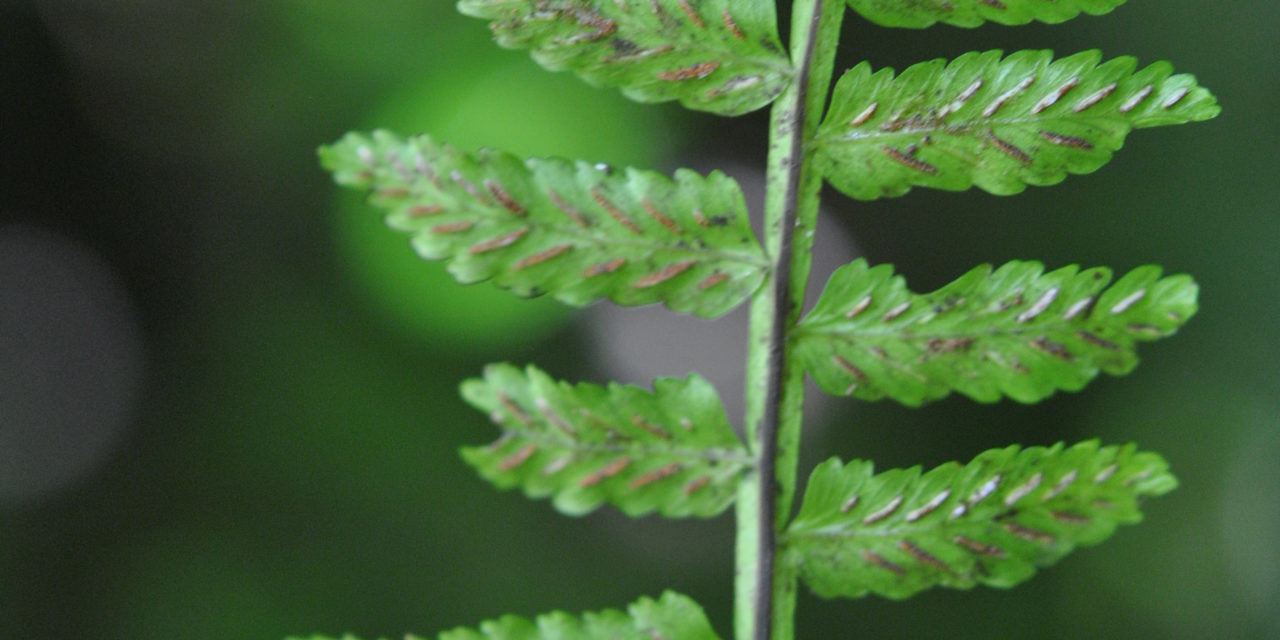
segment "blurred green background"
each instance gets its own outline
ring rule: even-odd
[[[439,265],[423,263],[356,198],[339,193],[315,164],[314,148],[349,129],[382,126],[430,133],[469,149],[486,146],[668,169],[682,164],[763,166],[763,114],[728,120],[633,104],[490,45],[484,23],[462,17],[444,0],[271,0],[215,2],[0,0],[0,638],[273,639],[295,633],[424,634],[506,613],[601,609],[673,587],[701,601],[723,635],[730,633],[732,517],[693,522],[629,521],[608,510],[577,520],[483,484],[457,458],[456,448],[492,438],[489,422],[459,401],[455,385],[490,361],[536,362],[563,378],[604,381],[608,346],[588,337],[597,315],[511,298],[487,285],[455,287]],[[802,638],[1280,638],[1280,228],[1278,3],[1262,0],[1130,2],[1110,16],[1047,27],[885,31],[850,16],[840,62],[896,66],[973,49],[1052,48],[1170,60],[1216,92],[1225,111],[1211,123],[1136,133],[1102,172],[1013,198],[920,191],[891,202],[858,205],[831,193],[833,219],[872,262],[894,262],[919,291],[938,285],[979,263],[1023,258],[1128,268],[1153,261],[1195,275],[1202,286],[1202,313],[1175,339],[1146,347],[1137,373],[1031,407],[949,400],[915,412],[887,404],[833,403],[806,440],[804,469],[829,455],[875,458],[882,467],[965,459],[990,446],[1099,438],[1165,452],[1183,483],[1176,493],[1149,503],[1146,523],[1069,558],[1016,591],[933,592],[907,602],[800,600]]]

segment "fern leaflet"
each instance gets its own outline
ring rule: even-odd
[[[473,16],[493,20],[490,26],[499,45],[509,48],[529,49],[534,59],[551,70],[570,70],[595,86],[619,87],[627,97],[643,102],[677,101],[689,108],[724,115],[740,115],[767,105],[783,91],[792,76],[791,65],[778,40],[774,0],[460,0],[459,10]]]
[[[994,402],[1005,396],[1030,404],[1061,390],[1078,391],[1101,370],[1113,375],[1127,374],[1137,364],[1136,343],[1169,336],[1197,311],[1195,283],[1185,274],[1161,278],[1161,270],[1153,265],[1135,269],[1109,286],[1111,272],[1104,268],[1080,270],[1074,265],[1046,273],[1038,262],[1011,262],[995,270],[981,265],[938,291],[914,295],[887,264],[872,268],[862,259],[836,270],[813,311],[800,323],[795,332],[795,357],[826,392],[872,400],[886,397],[914,406],[958,391],[980,402]]]
[[[871,462],[859,461],[843,464],[835,458],[818,466],[812,474],[801,510],[786,532],[789,558],[799,565],[801,577],[818,595],[857,597],[872,593],[899,600],[934,586],[967,589],[979,584],[1009,588],[1031,577],[1038,568],[1053,564],[1076,547],[1094,545],[1109,537],[1118,525],[1140,522],[1139,502],[1144,497],[1162,495],[1178,485],[1159,455],[1137,451],[1132,445],[1100,448],[1095,440],[1064,448],[1062,443],[1049,448],[1012,446],[985,452],[966,465],[951,462],[922,474],[919,467],[875,473]]]
[[[905,195],[914,185],[956,191],[976,186],[999,196],[1021,192],[1028,185],[1042,186],[1060,183],[1069,174],[1091,173],[1107,163],[1132,129],[1199,121],[1215,117],[1220,110],[1213,96],[1189,75],[1172,75],[1171,65],[1160,61],[1137,71],[1134,57],[1121,57],[1102,63],[1099,51],[1087,51],[1054,61],[1050,51],[1020,51],[1002,59],[999,51],[965,54],[948,63],[940,59],[914,65],[895,77],[891,69],[872,72],[869,63],[862,63],[845,73],[835,87],[832,108],[817,134],[815,164],[838,190],[862,200]]]
[[[769,265],[750,228],[742,193],[736,182],[718,171],[704,177],[685,169],[676,172],[674,181],[656,173],[636,170],[616,171],[606,166],[552,159],[521,159],[493,150],[471,155],[423,136],[405,139],[383,130],[369,135],[351,134],[335,145],[321,149],[322,160],[341,185],[370,191],[372,204],[389,211],[388,224],[413,235],[414,247],[427,259],[449,259],[449,271],[463,284],[489,279],[522,297],[549,293],[567,304],[584,305],[604,297],[626,306],[662,302],[672,309],[712,318],[733,308],[752,294],[762,281]]]
[[[940,22],[958,27],[976,27],[988,21],[1006,25],[1021,25],[1034,21],[1058,23],[1077,17],[1081,12],[1092,15],[1100,15],[1110,12],[1126,0],[913,0],[909,2],[902,0],[847,0],[851,8],[873,22],[889,27],[924,28]]]
[[[570,384],[556,381],[532,366],[523,371],[511,365],[490,365],[482,378],[464,382],[461,393],[473,406],[488,413],[504,434],[491,445],[464,449],[462,456],[486,478],[501,488],[521,487],[529,497],[554,496],[553,504],[565,514],[585,514],[608,502],[633,517],[655,511],[667,517],[711,517],[732,504],[741,476],[753,467],[754,461],[730,427],[715,390],[701,377],[657,379],[652,393],[636,387],[621,385]]]

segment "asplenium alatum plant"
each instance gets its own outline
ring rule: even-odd
[[[534,366],[495,365],[461,387],[466,400],[489,416],[501,433],[492,444],[463,450],[464,459],[498,488],[517,487],[571,515],[608,505],[632,516],[711,517],[734,506],[737,516],[735,638],[792,639],[798,581],[822,596],[905,598],[930,587],[1014,586],[1081,545],[1094,545],[1141,516],[1138,503],[1177,485],[1161,456],[1126,446],[1084,444],[994,449],[966,463],[876,472],[871,462],[830,460],[814,469],[799,509],[794,509],[804,374],[830,394],[916,405],[958,392],[980,402],[1036,402],[1060,390],[1077,391],[1101,371],[1124,375],[1136,365],[1136,343],[1170,335],[1197,311],[1195,283],[1148,265],[1114,279],[1106,268],[1044,268],[1034,261],[979,267],[932,293],[913,293],[889,266],[856,261],[832,273],[816,306],[801,318],[822,181],[859,201],[903,195],[916,186],[1007,195],[1101,168],[1132,129],[1209,119],[1219,111],[1210,93],[1162,61],[1140,69],[1131,57],[1105,60],[1094,50],[1055,59],[1049,51],[976,52],[915,65],[898,74],[859,63],[829,88],[846,1],[795,0],[789,54],[779,41],[774,0],[461,0],[460,11],[487,20],[500,46],[528,49],[538,62],[644,102],[676,101],[692,109],[733,117],[772,104],[763,244],[753,236],[740,187],[726,175],[678,170],[672,178],[639,169],[616,170],[591,163],[458,150],[426,136],[406,138],[385,131],[350,135],[320,153],[339,184],[365,190],[424,258],[443,260],[461,283],[489,280],[522,296],[549,295],[574,306],[606,299],[627,306],[662,302],[672,310],[709,318],[751,302],[744,443],[731,427],[714,388],[700,376],[657,379],[652,389],[555,381]],[[445,640],[546,638],[699,640],[718,637],[696,603],[669,592],[618,611],[505,618],[441,634]],[[848,8],[885,27],[1054,22],[1115,9],[1123,0],[847,0]]]

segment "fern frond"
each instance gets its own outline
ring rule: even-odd
[[[1109,269],[1068,267],[1045,273],[1038,262],[1011,262],[993,271],[990,265],[979,266],[947,286],[928,294],[913,294],[887,264],[871,268],[862,259],[836,270],[812,312],[796,327],[795,357],[826,392],[872,400],[888,397],[913,407],[956,391],[982,402],[994,402],[1005,396],[1030,404],[1059,390],[1078,391],[1101,371],[1120,376],[1137,366],[1136,343],[1171,335],[1197,311],[1197,286],[1186,274],[1161,278],[1161,268],[1150,265],[1133,270],[1112,284]]]
[[[1137,71],[1134,57],[1121,57],[1102,63],[1099,51],[1087,51],[1054,61],[1050,51],[1020,51],[1002,59],[999,51],[965,54],[949,63],[941,59],[914,65],[896,77],[890,68],[874,72],[865,61],[844,74],[835,87],[832,108],[817,135],[815,164],[834,186],[851,197],[864,200],[905,195],[914,185],[956,191],[976,186],[998,196],[1019,193],[1028,185],[1041,186],[1060,183],[1069,174],[1091,173],[1107,163],[1132,129],[1205,120],[1216,116],[1220,110],[1213,96],[1189,75],[1174,75],[1168,62],[1158,62]]]
[[[462,628],[441,633],[438,640],[654,640],[660,638],[672,640],[719,640],[700,606],[686,596],[668,591],[657,601],[645,597],[629,606],[627,613],[614,610],[591,612],[576,616],[559,611],[539,616],[534,621],[512,615],[482,623],[477,630]]]
[[[528,49],[535,60],[550,70],[570,70],[594,86],[619,87],[625,95],[640,102],[678,101],[688,108],[724,115],[740,115],[768,105],[783,91],[794,72],[778,40],[774,0],[462,0],[458,5],[462,13],[494,21],[489,24],[499,45],[509,48]]]
[[[413,236],[414,247],[426,259],[447,259],[449,271],[463,284],[489,279],[523,297],[549,293],[567,304],[584,305],[604,297],[626,306],[662,302],[673,309],[709,318],[727,312],[750,296],[761,284],[769,265],[750,228],[744,198],[736,182],[718,171],[704,177],[688,170],[677,170],[674,181],[656,173],[630,169],[616,172],[606,166],[552,159],[524,159],[492,150],[470,155],[422,136],[408,139],[380,130],[371,135],[351,134],[319,154],[340,185],[370,191],[372,204],[389,211],[388,224]]]
[[[875,473],[871,462],[859,461],[843,464],[835,458],[818,466],[812,474],[801,510],[785,534],[789,558],[799,565],[801,578],[821,597],[859,597],[871,593],[900,600],[933,586],[967,589],[980,584],[1007,588],[1029,579],[1038,568],[1052,565],[1078,546],[1095,545],[1110,536],[1118,525],[1141,521],[1140,499],[1165,494],[1178,485],[1163,459],[1154,453],[1138,452],[1133,445],[1100,448],[1095,440],[1064,448],[1062,443],[1049,448],[1012,446],[985,452],[966,465],[951,462],[922,474],[919,467]]]
[[[566,514],[585,514],[607,503],[634,517],[655,511],[666,517],[716,516],[733,502],[740,479],[755,463],[731,428],[713,386],[695,374],[686,379],[660,378],[654,382],[654,392],[627,385],[570,384],[556,381],[532,366],[523,371],[509,364],[487,366],[484,378],[464,381],[461,392],[469,403],[488,414],[503,431],[501,438],[488,446],[463,449],[463,457],[484,477],[501,488],[519,487],[532,498],[552,496],[555,507]]]
[[[285,640],[361,640],[357,636],[349,634],[341,636],[328,636],[324,635],[302,636],[291,636]],[[422,640],[416,636],[409,635],[404,637],[404,640]]]
[[[477,629],[459,628],[439,633],[439,640],[719,640],[699,604],[687,597],[668,590],[657,600],[643,598],[630,605],[626,613],[610,609],[576,616],[560,611],[543,614],[532,620],[512,615],[481,623]],[[288,640],[359,640],[354,636],[346,635],[341,637],[315,636]],[[422,640],[411,635],[404,640]]]
[[[874,23],[889,27],[924,28],[939,22],[960,27],[976,27],[988,21],[1006,25],[1020,25],[1035,21],[1054,24],[1074,18],[1082,12],[1091,15],[1107,14],[1126,0],[911,0],[847,0],[851,8]]]

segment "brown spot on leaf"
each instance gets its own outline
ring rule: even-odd
[[[464,232],[471,229],[474,225],[471,221],[461,221],[459,222],[447,223],[434,226],[430,229],[430,233],[439,235],[442,234],[450,234]]]
[[[562,255],[573,249],[574,245],[566,243],[564,244],[556,245],[525,257],[515,263],[512,268],[513,271],[517,271],[546,262]]]
[[[484,184],[489,193],[498,201],[501,206],[515,215],[522,217],[527,215],[526,209],[515,200],[508,191],[495,181],[491,180],[486,180]]]
[[[717,272],[707,277],[700,281],[697,286],[699,290],[707,290],[729,280],[729,275]]]
[[[504,393],[500,392],[498,395],[498,400],[503,407],[523,425],[528,426],[532,424],[532,418],[520,406]]]
[[[440,214],[445,211],[445,207],[438,205],[416,205],[411,207],[406,211],[406,215],[413,218],[422,217],[427,217]]]
[[[650,217],[655,220],[670,232],[675,235],[682,235],[683,231],[675,221],[658,210],[652,202],[646,199],[641,202],[643,207]]]
[[[1091,150],[1095,146],[1089,141],[1079,137],[1067,135],[1046,131],[1040,131],[1038,136],[1056,145],[1083,150]]]
[[[450,172],[450,179],[456,184],[460,186],[474,199],[482,205],[488,207],[493,205],[477,188],[470,180],[468,180],[459,170],[455,169]]]
[[[702,476],[686,484],[683,488],[683,492],[686,497],[690,496],[706,487],[711,482],[711,478],[708,476]]]
[[[697,13],[692,6],[689,5],[688,0],[679,0],[678,5],[679,3],[681,9],[698,28],[705,28],[706,26],[703,20]]]
[[[1083,330],[1078,330],[1077,335],[1084,340],[1089,343],[1104,349],[1115,351],[1121,350],[1121,346],[1114,342],[1103,338],[1089,331]]]
[[[1069,351],[1061,344],[1050,340],[1044,336],[1039,336],[1029,342],[1030,346],[1050,355],[1066,361],[1072,361],[1073,357]]]
[[[939,172],[936,167],[930,164],[920,160],[911,155],[902,152],[894,148],[887,146],[882,146],[881,151],[891,159],[906,167],[931,175],[935,175]]]
[[[727,28],[736,40],[745,40],[745,35],[735,21],[727,9],[721,13],[722,20]]]
[[[509,471],[518,467],[528,460],[537,451],[537,446],[533,444],[528,444],[511,455],[499,462],[498,467],[499,471]]]
[[[1003,550],[996,546],[979,542],[964,536],[958,535],[951,538],[955,543],[969,551],[980,555],[984,555],[992,557],[1002,558],[1007,555]]]
[[[616,475],[624,470],[631,464],[632,460],[628,457],[623,457],[615,460],[579,480],[578,485],[582,488],[588,488]]]
[[[680,464],[676,463],[671,463],[662,467],[645,473],[633,479],[628,485],[630,489],[637,489],[666,478],[679,472],[682,468]]]
[[[649,422],[639,415],[633,415],[631,418],[631,423],[656,437],[663,440],[668,440],[672,436],[663,428],[656,424]]]
[[[590,226],[588,222],[576,208],[569,204],[553,189],[548,189],[547,193],[549,199],[553,205],[564,213],[579,227],[586,228]]]
[[[704,78],[710,75],[719,68],[721,63],[718,61],[709,61],[674,70],[665,71],[658,74],[659,79],[670,81],[681,81]]]
[[[1078,514],[1062,511],[1054,511],[1050,514],[1057,520],[1068,523],[1081,525],[1088,524],[1091,520],[1089,517]]]
[[[1056,540],[1055,536],[1046,532],[1031,528],[1012,522],[1004,523],[1004,528],[1014,535],[1029,541],[1044,544],[1053,544]]]
[[[1127,326],[1127,330],[1134,333],[1140,333],[1151,337],[1160,336],[1163,332],[1160,328],[1154,325],[1145,323],[1132,323]]]
[[[396,199],[408,196],[410,192],[407,188],[401,187],[387,187],[376,190],[376,195],[381,198]]]
[[[467,251],[472,255],[476,255],[496,250],[510,246],[527,234],[529,230],[528,228],[521,228],[516,230],[488,240],[472,245]]]
[[[705,228],[710,227],[710,221],[698,207],[692,210],[692,215],[698,225]]]
[[[584,277],[589,278],[610,273],[616,271],[626,264],[626,260],[622,258],[616,258],[606,262],[593,265],[587,268],[584,272]]]
[[[553,409],[548,401],[543,397],[539,396],[535,401],[535,405],[540,413],[551,423],[571,437],[577,437],[576,429],[571,425]]]
[[[898,545],[898,548],[908,553],[921,562],[927,564],[944,571],[950,571],[950,566],[935,556],[926,551],[922,548],[906,540],[901,540]]]
[[[906,570],[878,554],[865,549],[862,553],[863,558],[870,563],[878,567],[889,571],[897,575],[906,575]]]
[[[975,338],[969,337],[960,337],[956,338],[938,338],[930,339],[927,344],[928,350],[933,354],[938,355],[962,351],[966,351],[975,343]]]
[[[633,220],[620,210],[597,189],[592,188],[590,192],[596,203],[606,210],[606,212],[618,222],[637,235],[643,235],[643,231]]]
[[[838,367],[846,372],[860,383],[865,383],[868,379],[866,373],[861,369],[850,361],[838,354],[832,354],[831,359]]]
[[[663,268],[656,272],[651,273],[636,281],[632,286],[637,289],[641,289],[650,288],[659,285],[672,279],[683,273],[695,265],[697,261],[689,260],[674,263]]]
[[[987,139],[1001,152],[1025,165],[1029,165],[1033,163],[1033,158],[1020,148],[1007,141],[992,134],[989,134]]]

